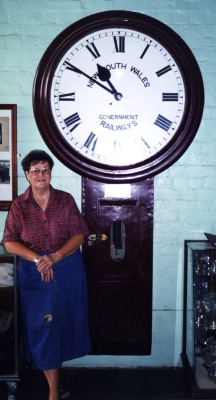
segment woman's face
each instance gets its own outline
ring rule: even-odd
[[[39,163],[30,166],[30,171],[26,172],[26,176],[31,185],[33,189],[45,189],[50,186],[51,176],[51,172],[49,164],[46,160],[44,163],[39,162]]]

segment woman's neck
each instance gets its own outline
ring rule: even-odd
[[[47,189],[41,188],[34,188],[36,187],[32,188],[32,193],[34,198],[35,197],[40,198],[49,197],[50,193],[50,187],[46,188]]]
[[[50,194],[50,188],[45,189],[37,189],[35,188],[32,190],[32,194],[35,200],[40,207],[45,211],[46,208],[49,200]]]

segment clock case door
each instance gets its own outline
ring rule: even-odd
[[[129,194],[124,195],[125,186],[100,183],[83,177],[82,184],[82,211],[90,231],[89,239],[83,246],[83,255],[87,271],[89,298],[89,312],[90,330],[92,345],[92,354],[127,355],[146,355],[151,354],[152,316],[152,260],[153,238],[153,177],[144,181],[126,185]],[[122,196],[112,196],[112,191],[120,190]]]

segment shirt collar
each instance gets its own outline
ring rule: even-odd
[[[29,186],[26,191],[23,195],[23,199],[24,201],[28,201],[29,199],[33,198],[32,191],[32,190],[31,186]],[[52,186],[51,184],[50,186],[50,197],[52,197],[53,196],[55,191],[53,187]]]

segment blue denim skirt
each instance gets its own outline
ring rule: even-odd
[[[30,363],[40,370],[47,370],[57,368],[61,366],[62,362],[87,355],[90,350],[90,342],[88,324],[87,289],[85,268],[80,250],[79,250],[54,265],[54,279],[48,283],[41,281],[41,277],[37,270],[35,263],[27,261],[23,259],[20,260],[19,275],[20,292],[25,348],[25,354],[26,362]]]

